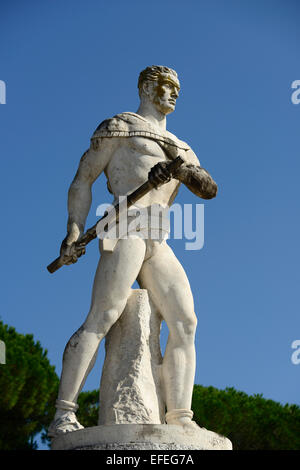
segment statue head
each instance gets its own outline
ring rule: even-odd
[[[146,68],[140,73],[138,83],[139,95],[142,100],[148,100],[152,102],[158,111],[166,115],[174,111],[180,88],[180,85],[176,71],[170,68],[163,66],[157,66],[153,65]]]

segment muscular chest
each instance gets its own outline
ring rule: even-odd
[[[129,137],[131,138],[119,139],[119,144],[107,168],[107,175],[112,189],[114,193],[124,192],[136,187],[143,183],[147,180],[149,171],[154,165],[160,161],[168,160],[164,151],[158,143],[149,139],[141,137]]]
[[[119,139],[119,144],[110,161],[108,168],[108,172],[112,178],[115,174],[126,174],[127,178],[131,178],[135,179],[140,177],[145,179],[152,166],[158,162],[168,159],[160,145],[156,142],[146,138],[140,137],[128,137],[130,138]]]
[[[129,137],[126,143],[129,150],[138,156],[149,155],[147,156],[159,157],[164,159],[165,154],[161,146],[157,141],[150,139],[142,137]]]

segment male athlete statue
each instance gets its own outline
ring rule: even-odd
[[[87,376],[94,364],[100,342],[123,312],[133,283],[137,279],[141,288],[145,288],[167,324],[169,331],[169,336],[162,367],[167,412],[166,423],[187,426],[197,426],[192,420],[191,403],[195,371],[195,353],[194,338],[197,321],[190,286],[184,270],[165,240],[135,238],[129,237],[114,240],[100,240],[101,255],[95,277],[90,310],[84,323],[69,341],[65,349],[55,418],[49,429],[49,436],[54,437],[59,434],[82,428],[75,415],[78,406],[76,402]],[[140,105],[136,113],[123,113],[102,122],[93,135],[90,147],[80,160],[79,167],[69,190],[67,235],[61,246],[61,258],[74,261],[85,252],[75,249],[75,243],[82,235],[91,203],[91,186],[101,173],[105,172],[110,192],[117,198],[129,194],[149,179],[157,186],[139,200],[139,206],[148,209],[155,204],[165,207],[170,207],[176,196],[181,183],[185,184],[193,193],[202,198],[209,199],[216,196],[217,186],[209,174],[201,166],[196,156],[188,145],[166,130],[166,116],[174,111],[180,88],[176,71],[164,66],[150,66],[141,72],[138,82]],[[167,169],[167,163],[181,155],[184,162],[172,179]]]

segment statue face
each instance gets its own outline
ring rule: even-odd
[[[161,76],[157,81],[153,82],[149,82],[149,95],[148,93],[149,98],[154,104],[158,111],[166,115],[174,111],[176,105],[176,101],[179,95],[180,86],[178,82],[170,78]]]

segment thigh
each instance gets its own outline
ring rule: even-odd
[[[120,239],[117,244],[113,252],[103,251],[100,258],[95,277],[92,296],[92,305],[99,311],[107,309],[118,303],[119,300],[127,299],[132,285],[135,281],[142,265],[145,254],[145,241],[141,239]]]
[[[138,280],[141,287],[148,290],[151,298],[165,320],[169,327],[175,322],[187,320],[195,321],[194,305],[193,298],[189,282],[185,272],[182,266],[171,249],[165,241],[155,250],[155,254],[144,262],[139,275]]]

